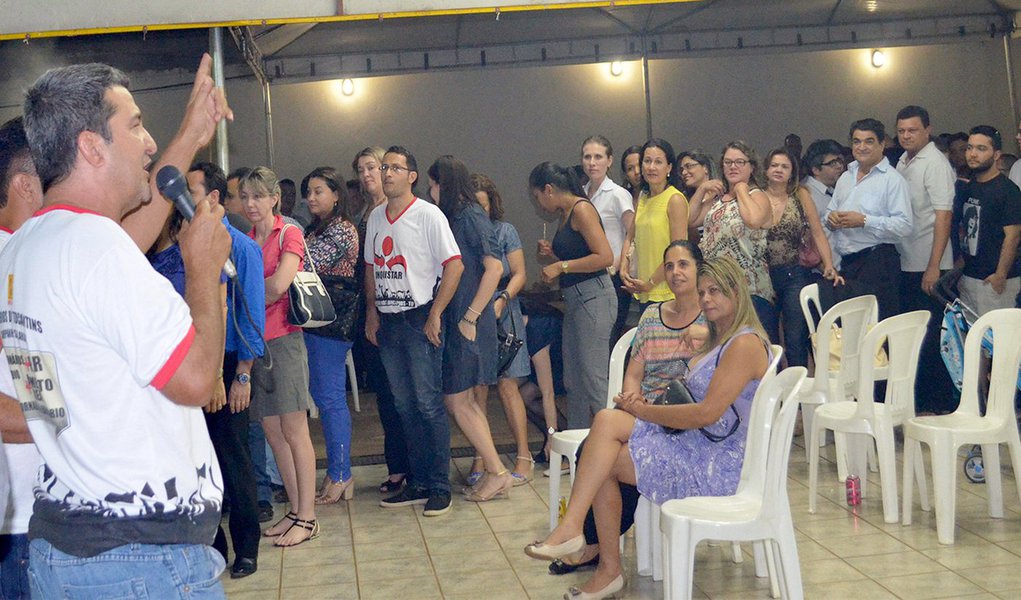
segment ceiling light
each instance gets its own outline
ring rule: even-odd
[[[610,72],[614,77],[618,77],[623,74],[624,66],[622,61],[612,61],[610,64]]]
[[[354,94],[355,88],[353,80],[348,78],[342,80],[341,85],[341,91],[344,96],[351,96]]]
[[[867,0],[865,4],[866,10],[869,12],[876,12],[878,8],[878,0]]]
[[[876,68],[882,67],[886,64],[887,60],[885,53],[879,49],[874,49],[871,54],[871,65]]]

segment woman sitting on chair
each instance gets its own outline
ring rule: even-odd
[[[618,540],[621,516],[620,483],[637,485],[639,492],[656,504],[675,498],[703,495],[729,495],[735,492],[740,476],[751,401],[770,360],[768,340],[755,313],[743,271],[733,259],[721,256],[698,267],[698,291],[702,312],[709,323],[707,340],[691,360],[686,380],[695,404],[666,406],[654,405],[676,373],[646,379],[659,385],[636,387],[634,377],[626,377],[623,391],[616,399],[618,410],[604,410],[596,415],[578,470],[567,511],[560,525],[543,541],[528,545],[524,552],[535,559],[552,560],[581,550],[585,545],[583,523],[589,508],[593,508],[599,541],[600,561],[594,575],[579,588],[572,587],[564,598],[593,600],[613,596],[624,587]],[[671,245],[666,262],[668,281],[685,276],[678,271],[694,269],[668,259],[683,254]],[[639,361],[643,351],[637,338],[635,354]],[[719,368],[727,377],[712,377]]]

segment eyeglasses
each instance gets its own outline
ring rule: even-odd
[[[748,165],[750,161],[745,159],[735,159],[733,160],[729,159],[725,159],[722,163],[724,167],[728,167],[735,166],[739,168],[742,168]]]
[[[391,171],[395,174],[399,174],[402,172],[408,172],[411,170],[409,168],[398,165],[392,165],[384,164],[379,167],[380,172],[386,173],[387,171]]]
[[[829,167],[833,168],[842,167],[844,166],[844,161],[840,158],[835,158],[828,161],[821,163],[821,166]]]
[[[690,162],[680,164],[681,170],[685,170],[689,171],[698,167],[703,166],[697,162]]]

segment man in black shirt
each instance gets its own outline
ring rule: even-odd
[[[961,301],[980,316],[994,309],[1014,307],[1016,297],[1021,289],[1021,278],[1015,258],[1021,234],[1021,190],[994,166],[1001,153],[1002,145],[1000,134],[990,126],[980,125],[971,129],[966,154],[967,163],[973,174],[972,179],[961,188],[956,206],[963,265],[963,275],[959,283]]]

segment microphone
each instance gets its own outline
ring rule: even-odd
[[[168,200],[174,203],[177,210],[186,220],[191,221],[195,213],[195,207],[185,177],[178,168],[172,165],[166,165],[157,172],[156,179],[157,187],[160,193]],[[229,257],[223,266],[223,273],[232,279],[237,279],[237,271]]]

